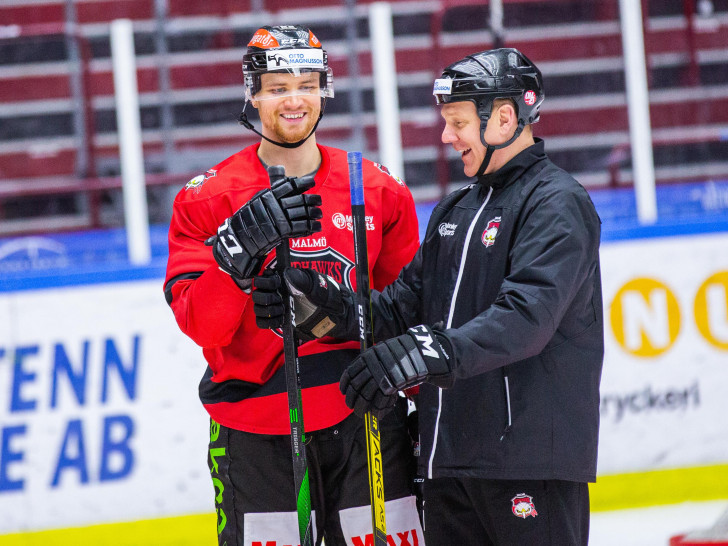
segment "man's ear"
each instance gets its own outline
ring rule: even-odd
[[[499,127],[506,133],[510,132],[513,126],[518,123],[516,112],[514,106],[509,102],[503,104],[498,108],[497,117],[499,123]]]
[[[253,108],[258,109],[258,105],[256,100],[251,100],[250,103],[253,107]]]

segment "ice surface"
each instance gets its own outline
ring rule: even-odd
[[[714,525],[728,508],[728,500],[703,502],[688,502],[680,504],[618,511],[592,513],[589,546],[668,546],[669,540],[672,536],[708,529]]]

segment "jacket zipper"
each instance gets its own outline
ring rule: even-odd
[[[447,322],[446,329],[451,327],[455,309],[455,305],[464,270],[470,241],[476,224],[480,216],[488,202],[493,191],[491,186],[485,200],[479,209],[469,227],[464,244],[457,278],[452,298]],[[443,389],[438,386],[438,407],[434,431],[433,443],[428,464],[428,478],[432,480],[432,471],[434,458],[436,450],[442,406]]]
[[[507,411],[507,423],[505,428],[499,441],[503,441],[506,435],[511,432],[512,424],[512,418],[510,397],[509,380],[508,375],[504,372],[503,374],[505,390],[506,401]]]

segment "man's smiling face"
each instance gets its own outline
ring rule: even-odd
[[[318,72],[308,72],[297,76],[287,73],[273,73],[261,74],[261,89],[252,102],[259,112],[264,135],[280,142],[294,143],[304,139],[310,133],[319,117],[321,106],[320,85],[320,76]]]

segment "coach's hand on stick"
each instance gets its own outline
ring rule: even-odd
[[[340,390],[346,397],[346,404],[362,417],[368,411],[380,416],[393,407],[397,399],[399,391],[427,382],[445,388],[452,386],[454,379],[452,365],[453,349],[446,335],[441,332],[436,332],[423,325],[410,328],[405,334],[379,343],[368,349],[355,359],[343,373],[340,383]]]

